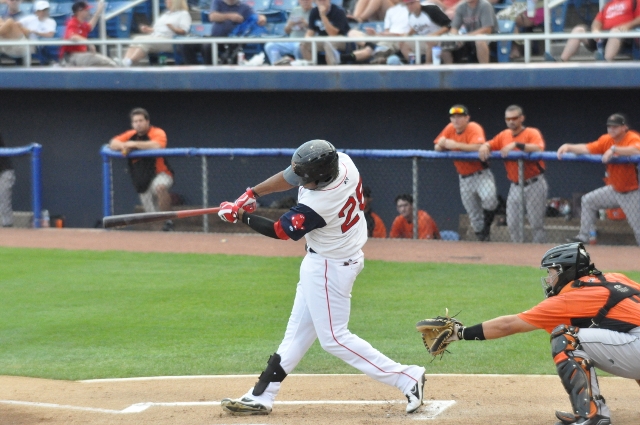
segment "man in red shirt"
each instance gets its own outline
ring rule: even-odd
[[[640,25],[640,6],[638,0],[612,0],[604,6],[594,19],[591,26],[591,32],[597,33],[598,32],[610,31],[611,33],[626,32]],[[598,40],[590,39],[569,39],[561,55],[561,61],[568,61],[578,51],[580,43],[583,43],[588,50],[592,52],[596,51]],[[606,38],[602,39],[605,44],[604,59],[608,61],[613,61],[623,45],[630,47],[633,39]],[[587,26],[582,24],[573,28],[572,33],[583,33],[587,32]]]
[[[568,394],[572,407],[572,413],[556,411],[557,425],[610,425],[610,411],[600,393],[595,367],[613,375],[636,380],[640,385],[640,284],[619,273],[602,273],[596,269],[582,243],[572,243],[555,247],[545,253],[541,262],[541,267],[547,270],[547,277],[542,278],[546,299],[529,310],[516,315],[501,316],[470,327],[458,325],[450,340],[488,340],[539,329],[543,329],[551,334],[551,352],[559,376]]]
[[[588,241],[590,231],[594,230],[599,209],[622,208],[635,235],[636,241],[640,246],[640,194],[638,182],[638,169],[636,163],[630,163],[608,164],[611,158],[617,156],[627,156],[640,155],[640,134],[629,130],[628,119],[624,114],[617,113],[610,116],[607,121],[607,134],[603,135],[596,141],[584,144],[564,144],[557,151],[558,158],[562,160],[562,155],[566,153],[583,154],[602,154],[602,162],[607,164],[607,185],[584,195],[581,201],[581,224],[580,231],[575,240],[582,242]]]
[[[459,180],[461,199],[469,218],[471,225],[479,241],[490,241],[490,226],[493,221],[498,204],[497,191],[494,177],[486,162],[476,161],[467,161],[455,160],[454,165],[459,175]],[[458,104],[449,109],[450,122],[434,140],[435,150],[440,152],[449,151],[477,152],[482,144],[486,142],[484,130],[478,123],[470,121],[469,113],[466,106]]]
[[[143,158],[129,158],[128,165],[132,181],[146,212],[167,211],[171,210],[171,201],[169,190],[173,184],[173,173],[165,159],[161,157],[145,157]],[[165,149],[167,145],[167,135],[162,129],[150,125],[150,115],[144,108],[134,108],[130,114],[132,130],[127,131],[111,139],[109,146],[112,150],[119,151],[126,155],[133,150]],[[173,223],[168,220],[162,230],[168,231],[173,230]]]
[[[396,197],[396,204],[397,210],[400,215],[396,217],[392,225],[389,235],[390,238],[413,238],[413,197],[408,194],[403,194]],[[418,239],[441,239],[437,225],[427,212],[419,209],[417,213],[418,219]]]
[[[507,199],[506,216],[512,242],[520,243],[524,242],[523,221],[523,207],[532,230],[532,242],[537,243],[545,243],[544,221],[548,189],[548,185],[544,176],[544,162],[539,161],[524,161],[524,182],[519,182],[519,161],[504,161],[508,179],[512,182]],[[505,112],[505,120],[508,128],[497,135],[490,141],[480,146],[479,157],[481,161],[485,161],[489,158],[491,151],[500,151],[502,157],[506,157],[513,149],[525,152],[539,152],[544,151],[545,145],[542,135],[537,128],[523,126],[525,118],[522,108],[517,105],[510,105]]]
[[[64,37],[65,40],[71,40],[83,44],[64,46],[60,47],[60,58],[64,60],[67,66],[73,66],[86,67],[90,66],[101,67],[117,67],[117,63],[108,57],[97,53],[94,45],[90,44],[85,44],[88,40],[88,36],[98,22],[99,17],[103,10],[105,5],[104,1],[100,1],[95,14],[91,18],[90,11],[90,6],[84,1],[78,1],[72,5],[73,16],[67,22]]]

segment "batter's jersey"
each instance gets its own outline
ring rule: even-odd
[[[599,286],[593,287],[573,287],[570,282],[561,290],[559,294],[546,299],[528,311],[518,314],[519,318],[532,325],[545,330],[550,333],[557,326],[562,324],[583,327],[589,327],[591,320],[605,304],[609,296],[610,292],[607,288]],[[631,329],[640,326],[640,298],[635,295],[622,301],[612,308],[602,322],[600,328],[623,332],[627,332]],[[604,273],[604,279],[609,282],[618,282],[640,290],[640,285],[622,274],[616,273]],[[596,276],[586,276],[579,279],[586,282],[600,282]]]
[[[364,203],[361,178],[357,168],[349,156],[343,153],[338,153],[339,161],[339,176],[331,183],[322,189],[310,190],[300,187],[298,197],[298,204],[281,217],[276,227],[276,233],[282,230],[290,239],[299,240],[303,235],[306,239],[307,244],[313,251],[327,258],[336,259],[346,259],[357,253],[364,245],[367,239],[367,228],[364,213]]]

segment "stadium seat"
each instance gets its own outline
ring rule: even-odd
[[[510,62],[510,57],[512,42],[512,40],[502,40],[497,42],[497,56],[498,62]],[[499,20],[498,22],[500,34],[510,34],[514,33],[515,27],[515,22],[510,20]]]
[[[500,3],[494,4],[494,10],[497,14],[500,11],[513,4],[513,1],[511,0],[504,0],[504,2]]]
[[[570,0],[550,0],[549,4],[551,19],[551,32],[564,32],[564,28],[565,24],[568,7]]]
[[[204,23],[210,23],[209,17],[209,13],[208,9],[207,11],[202,10],[204,11],[201,11],[201,22]]]
[[[384,29],[384,21],[373,21],[371,22],[365,22],[361,24],[360,23],[359,29],[364,32],[366,28],[370,28],[374,29],[378,33],[383,31]]]
[[[55,5],[55,11],[50,9],[50,17],[55,20],[58,27],[66,25],[67,20],[72,16],[72,10],[73,2],[62,2]]]
[[[274,23],[276,24],[270,23],[265,26],[266,30],[267,28],[267,33],[262,35],[262,37],[278,38],[287,37],[284,29],[287,23],[282,23]]]
[[[201,24],[192,24],[190,30],[189,34],[192,36],[197,37],[207,37],[211,36],[212,29],[213,25],[212,23],[203,23]]]
[[[296,0],[272,0],[270,8],[273,10],[276,10],[284,12],[288,15],[292,9],[298,5],[298,1]]]
[[[131,33],[131,29],[133,21],[133,8],[129,8],[120,14],[110,19],[106,23],[107,37],[118,38],[129,38]],[[109,2],[106,8],[106,13],[112,12],[130,4],[128,1],[116,1],[114,2]]]

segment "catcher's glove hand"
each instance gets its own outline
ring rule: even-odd
[[[416,325],[417,330],[421,333],[425,348],[435,357],[444,355],[447,350],[448,345],[454,341],[460,340],[464,326],[461,322],[454,318],[448,316],[448,309],[446,309],[446,316],[438,316],[435,318],[427,319],[419,321]]]

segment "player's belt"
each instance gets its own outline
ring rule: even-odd
[[[469,174],[465,175],[461,175],[461,178],[464,179],[468,178],[473,176],[480,175],[486,170],[484,169],[483,169],[476,172]]]
[[[523,186],[526,187],[529,185],[534,183],[541,179],[542,175],[538,175],[527,180],[525,180]],[[518,186],[519,184],[518,182],[514,183],[514,184]]]
[[[305,250],[310,253],[317,254],[313,249],[306,244],[305,245]]]

